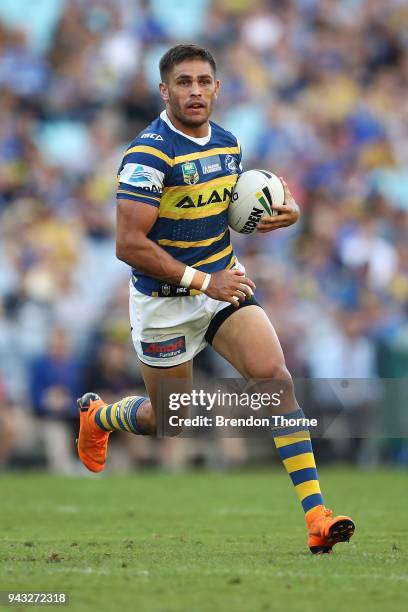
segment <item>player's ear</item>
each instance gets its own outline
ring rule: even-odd
[[[165,101],[168,101],[169,97],[168,90],[166,83],[161,82],[159,86],[161,98]]]
[[[220,87],[220,82],[221,81],[217,80],[215,86],[215,91],[214,98],[217,99]]]

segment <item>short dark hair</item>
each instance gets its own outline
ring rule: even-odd
[[[199,59],[209,63],[215,75],[216,73],[216,63],[214,58],[208,50],[195,44],[179,44],[169,49],[162,57],[159,64],[161,80],[165,81],[171,69],[176,65],[188,59]]]

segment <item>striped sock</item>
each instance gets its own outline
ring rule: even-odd
[[[141,404],[148,398],[139,396],[129,396],[115,403],[101,407],[96,412],[95,417],[95,421],[99,428],[105,431],[109,431],[120,430],[143,435],[143,433],[139,427],[137,421],[137,412]]]
[[[309,432],[305,427],[299,426],[292,427],[278,427],[273,429],[273,435],[276,448],[285,468],[290,476],[301,504],[305,513],[309,512],[313,508],[324,503],[320,488],[312,445]],[[296,419],[306,417],[300,408],[283,416]]]

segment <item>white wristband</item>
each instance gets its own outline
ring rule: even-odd
[[[210,283],[211,279],[211,274],[209,274],[207,273],[205,277],[201,287],[200,290],[204,292],[205,291],[206,291]]]
[[[190,266],[186,266],[182,277],[180,282],[180,286],[187,288],[189,288],[193,280],[196,270]]]

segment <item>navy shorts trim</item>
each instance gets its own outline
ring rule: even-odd
[[[215,315],[211,321],[205,335],[205,339],[211,346],[213,341],[214,337],[222,323],[233,314],[244,307],[254,305],[262,307],[258,302],[254,296],[249,297],[243,302],[241,302],[238,308],[232,304],[224,308]]]
[[[186,362],[182,362],[178,364],[166,366],[161,366],[149,364],[145,362],[143,362],[139,357],[139,361],[144,365],[150,368],[167,370],[173,368],[177,367]]]

